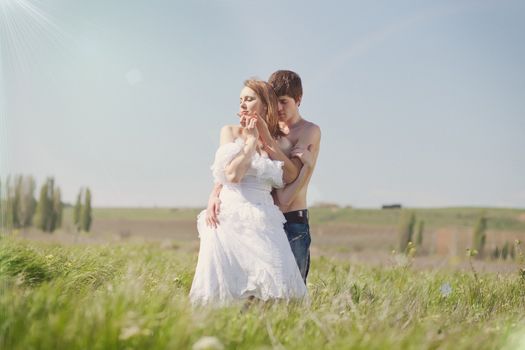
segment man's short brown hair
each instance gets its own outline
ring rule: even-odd
[[[286,70],[278,70],[271,75],[268,81],[274,89],[277,96],[280,97],[286,95],[293,98],[297,103],[302,97],[303,93],[301,80],[300,76],[296,73],[292,71]]]

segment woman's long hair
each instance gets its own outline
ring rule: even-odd
[[[244,82],[244,86],[245,86],[253,90],[257,95],[267,110],[265,120],[268,126],[269,131],[272,137],[276,139],[281,136],[284,136],[284,134],[280,128],[279,124],[278,111],[278,98],[275,92],[270,84],[264,81],[252,79],[249,79]]]

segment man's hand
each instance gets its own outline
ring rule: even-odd
[[[221,202],[219,198],[220,197],[213,196],[211,197],[210,197],[206,211],[206,223],[208,227],[216,229],[219,224],[218,216],[220,211],[220,206]]]
[[[304,166],[313,167],[314,159],[313,155],[311,151],[311,150],[313,146],[314,145],[310,144],[306,147],[298,145],[294,146],[291,151],[291,157],[296,157],[300,159]]]

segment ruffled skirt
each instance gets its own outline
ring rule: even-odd
[[[208,228],[205,221],[206,210],[198,215],[197,224],[200,240],[200,247],[197,266],[190,294],[190,299],[193,305],[209,304],[223,306],[253,296],[261,300],[278,299],[287,300],[304,297],[306,293],[306,288],[287,239],[283,226],[285,219],[278,207],[274,205],[270,193],[266,191],[239,189],[224,187],[221,192],[221,208],[218,218],[220,223],[217,229]]]

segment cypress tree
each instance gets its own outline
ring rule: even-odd
[[[420,220],[418,223],[417,228],[416,241],[416,245],[419,247],[421,247],[423,242],[424,221]]]
[[[13,204],[13,190],[11,184],[11,177],[12,176],[8,175],[6,180],[5,199],[5,211],[6,223],[6,227],[9,231],[13,226],[14,222],[13,221],[14,216],[13,211],[14,211]]]
[[[48,202],[47,208],[47,212],[46,214],[47,218],[46,225],[47,223],[46,230],[48,232],[53,232],[55,228],[56,220],[53,208],[54,188],[54,180],[51,176],[47,181],[47,204]]]
[[[54,222],[53,224],[54,228],[60,228],[62,223],[62,216],[63,206],[61,200],[61,192],[59,187],[57,186],[54,192],[53,203],[53,216]]]
[[[37,213],[36,217],[37,221],[36,226],[45,232],[52,232],[55,230],[57,222],[57,214],[59,214],[55,211],[54,202],[55,194],[54,179],[50,176],[42,186],[40,193],[39,200],[37,206]],[[60,196],[60,193],[57,195]]]
[[[82,208],[82,230],[86,232],[89,232],[91,226],[92,220],[91,197],[91,193],[89,188],[86,188],[85,195],[85,202],[83,207]]]
[[[405,252],[407,248],[408,243],[412,241],[414,225],[415,225],[415,214],[411,211],[403,211],[400,219],[399,232],[399,244],[400,252]]]
[[[492,256],[493,259],[499,259],[500,255],[500,251],[498,246],[497,245],[493,251]]]
[[[478,257],[481,258],[483,257],[483,252],[486,241],[487,218],[486,218],[484,213],[482,213],[475,226],[473,234],[473,245],[474,249],[478,251]]]
[[[22,226],[21,223],[20,211],[22,191],[22,182],[23,178],[22,175],[16,175],[14,182],[13,194],[12,205],[13,210],[12,211],[13,218],[12,220],[14,228],[19,228]]]
[[[81,228],[80,222],[82,207],[82,202],[81,204],[82,198],[82,188],[81,188],[77,196],[77,197],[74,209],[73,216],[74,226],[77,228],[78,232]]]
[[[16,208],[17,218],[16,216],[18,227],[29,227],[32,223],[32,219],[35,213],[36,201],[34,197],[35,185],[35,179],[31,176],[23,176],[16,188],[18,198]]]
[[[33,176],[29,176],[29,184],[28,182],[29,189],[27,195],[27,202],[29,207],[28,226],[31,226],[33,223],[33,219],[35,214],[37,202],[35,197],[36,183],[36,182]]]
[[[509,247],[510,249],[509,243],[507,240],[503,246],[501,253],[501,256],[503,260],[506,260],[509,254]]]
[[[48,195],[48,184],[46,181],[42,186],[40,192],[39,199],[37,204],[36,217],[36,227],[40,229],[45,232],[48,226],[47,220],[48,222],[48,209],[49,205],[48,198],[47,193]]]

